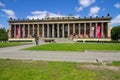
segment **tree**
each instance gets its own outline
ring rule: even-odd
[[[116,26],[112,28],[111,33],[111,37],[113,40],[117,40],[120,39],[120,26]]]
[[[0,41],[7,41],[8,39],[8,34],[5,28],[0,28]]]

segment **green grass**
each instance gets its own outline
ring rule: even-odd
[[[6,47],[15,46],[26,44],[29,44],[27,43],[15,42],[3,42],[5,43],[0,43],[0,48]]]
[[[107,43],[101,44],[102,43],[99,44],[95,43],[97,44],[93,43],[88,43],[90,44],[82,43],[75,44],[73,43],[55,43],[51,44],[46,44],[38,46],[31,47],[29,48],[24,49],[27,50],[41,50],[56,51],[77,51],[92,50],[120,50],[120,44],[111,43]]]
[[[84,68],[79,67],[82,65],[83,65],[83,63],[63,62],[56,62],[40,61],[33,61],[29,60],[29,61],[12,60],[6,59],[7,60],[1,59],[0,60],[0,80],[120,80],[120,73],[115,71],[107,70],[102,70],[98,68],[99,69],[95,70]],[[85,64],[87,64],[88,63],[84,63]]]
[[[120,66],[120,61],[113,61],[112,63],[108,63],[108,65],[113,66]]]

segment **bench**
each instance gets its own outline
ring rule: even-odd
[[[55,39],[43,39],[45,43],[46,42],[55,42]]]

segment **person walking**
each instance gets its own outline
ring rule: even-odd
[[[35,40],[36,46],[39,45],[39,37],[37,36],[36,35]]]
[[[35,34],[34,33],[35,42],[36,46],[39,45],[39,37]]]

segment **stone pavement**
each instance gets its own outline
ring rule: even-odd
[[[100,61],[120,61],[120,52],[112,51],[93,51],[77,52],[70,52],[66,51],[68,52],[62,51],[36,51],[22,50],[20,49],[32,46],[34,46],[34,44],[28,44],[30,45],[25,45],[12,47],[0,48],[0,58],[7,59],[15,59],[30,60],[40,60],[55,61],[60,61],[75,62],[96,62],[96,58],[97,59]]]

